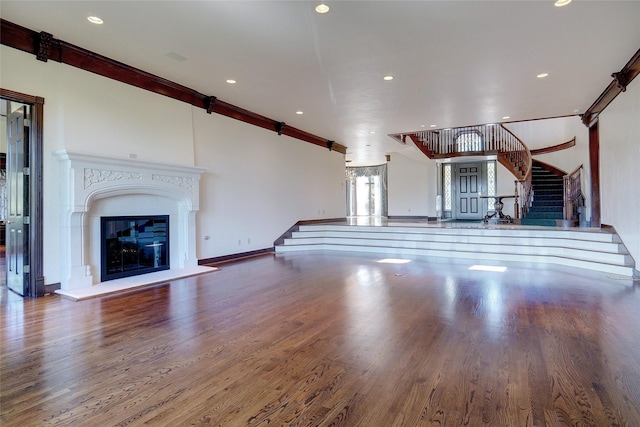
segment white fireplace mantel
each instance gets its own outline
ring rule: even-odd
[[[170,218],[171,230],[170,266],[172,270],[197,266],[196,249],[196,232],[195,215],[199,208],[199,188],[200,176],[206,169],[197,167],[142,161],[138,159],[106,157],[61,150],[54,153],[61,163],[62,189],[61,199],[62,213],[61,242],[62,246],[61,261],[61,290],[91,287],[99,283],[100,265],[96,265],[97,254],[100,250],[99,237],[99,227],[92,218],[101,214],[95,209],[105,209],[111,202],[110,213],[114,209],[123,210],[117,215],[131,215],[119,198],[127,197],[125,205],[136,205],[136,198],[150,214],[158,214],[148,202],[150,197],[163,201],[175,214]]]

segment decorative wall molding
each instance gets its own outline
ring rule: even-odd
[[[180,176],[174,176],[160,175],[154,174],[151,179],[155,180],[160,181],[164,183],[177,186],[182,187],[189,191],[191,193],[193,193],[194,187],[194,182],[193,178]]]
[[[91,185],[99,183],[105,181],[114,181],[128,179],[141,179],[141,174],[138,172],[125,172],[109,170],[102,170],[90,168],[84,168],[84,185],[85,189],[90,187]]]
[[[49,33],[43,31],[39,33],[38,47],[38,51],[36,55],[36,59],[41,60],[39,61],[47,62],[49,57],[51,46],[53,39],[53,35]]]

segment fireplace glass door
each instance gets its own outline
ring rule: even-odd
[[[169,269],[169,215],[161,216],[135,216],[101,217],[101,240],[102,244],[101,255],[101,281],[104,281]]]

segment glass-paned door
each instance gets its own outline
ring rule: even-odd
[[[386,172],[386,164],[381,166],[365,167],[347,168],[347,216],[372,216],[381,217],[387,215],[387,195]]]
[[[356,177],[356,208],[354,216],[360,216],[364,215],[369,216],[381,216],[381,207],[382,203],[381,196],[382,190],[380,176],[370,176],[368,177]]]
[[[7,167],[8,203],[6,227],[6,264],[7,286],[20,295],[24,296],[28,294],[29,272],[29,198],[29,149],[28,106],[21,106],[9,115],[7,123]]]

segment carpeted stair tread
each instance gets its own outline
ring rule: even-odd
[[[549,199],[538,199],[534,200],[534,202],[533,206],[537,207],[554,206],[562,206],[562,201],[563,200],[559,199],[547,198]]]
[[[563,208],[564,186],[562,178],[538,165],[534,165],[532,169],[532,183],[534,194],[533,203],[529,210],[521,221],[522,225],[552,226],[556,226],[556,220],[563,220]]]
[[[545,206],[538,206],[534,205],[529,209],[528,213],[535,212],[551,212],[549,213],[563,212],[563,208],[564,207],[555,205]]]
[[[563,219],[563,213],[561,212],[533,212],[529,211],[526,216],[526,219],[551,219],[555,220],[556,219],[560,220]]]
[[[543,226],[547,226],[554,227],[556,226],[556,221],[553,219],[529,219],[525,218],[520,220],[521,225]]]

